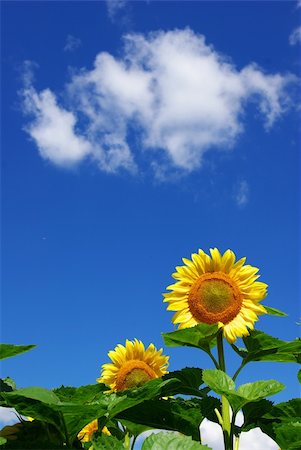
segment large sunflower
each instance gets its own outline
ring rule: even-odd
[[[245,264],[246,258],[242,258],[236,262],[235,254],[229,249],[222,256],[217,248],[210,249],[211,257],[200,249],[198,253],[192,254],[192,261],[183,257],[184,266],[178,266],[172,276],[178,281],[166,288],[172,292],[164,294],[164,301],[169,303],[167,310],[177,311],[172,318],[174,324],[179,324],[179,328],[191,327],[199,323],[216,324],[223,328],[225,338],[232,344],[238,337],[247,336],[250,329],[254,329],[254,322],[258,320],[258,315],[266,312],[265,308],[259,303],[266,296],[267,284],[255,280],[259,278],[258,274],[259,269]]]
[[[146,350],[142,341],[135,340],[133,341],[126,340],[125,346],[118,344],[113,351],[109,351],[108,355],[112,362],[103,365],[101,377],[96,380],[109,386],[114,391],[119,391],[130,388],[140,386],[152,379],[160,377],[166,373],[167,371],[169,357],[162,355],[163,349],[157,350],[152,343]]]

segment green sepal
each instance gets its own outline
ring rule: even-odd
[[[288,316],[288,314],[284,312],[273,307],[270,307],[266,305],[264,305],[264,307],[269,315],[275,316],[284,317]]]

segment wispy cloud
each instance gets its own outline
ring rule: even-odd
[[[296,81],[294,75],[268,74],[253,62],[240,70],[226,58],[205,42],[204,36],[195,33],[189,29],[148,34],[128,34],[125,38],[123,57],[117,58],[106,52],[98,53],[92,70],[82,69],[72,76],[62,101],[49,89],[39,92],[34,88],[33,83],[27,83],[22,94],[25,113],[32,115],[25,129],[37,145],[41,156],[55,164],[68,167],[91,157],[103,171],[115,172],[122,168],[133,172],[137,167],[136,160],[145,157],[152,167],[160,168],[161,173],[165,172],[164,168],[170,167],[188,172],[200,167],[205,153],[213,149],[228,149],[234,146],[244,129],[245,108],[248,101],[255,103],[266,128],[271,128],[275,121],[285,113],[289,104],[289,86]]]
[[[121,22],[128,21],[128,15],[126,10],[128,6],[128,2],[125,0],[106,0],[107,11],[109,17],[112,22],[121,21]]]
[[[249,200],[249,196],[250,192],[249,185],[246,180],[243,180],[239,182],[235,189],[235,200],[237,204],[239,207],[243,207],[247,204]]]
[[[295,28],[292,32],[289,37],[289,41],[290,45],[295,45],[301,43],[301,26],[300,26],[296,28]]]
[[[69,34],[66,39],[66,41],[63,50],[66,52],[72,52],[76,50],[82,46],[82,43],[80,39],[74,36]]]

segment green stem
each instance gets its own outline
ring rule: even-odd
[[[236,436],[235,441],[235,446],[234,450],[239,450],[239,446],[240,436],[241,435]]]
[[[213,362],[217,370],[218,368],[219,370],[219,365],[216,359],[212,353],[210,349],[209,350],[208,354],[211,359]]]
[[[234,381],[235,381],[237,377],[243,368],[244,368],[245,364],[243,361],[242,363],[238,368],[232,378],[233,380]]]
[[[228,400],[223,394],[221,397],[222,403],[222,409],[223,429],[225,449],[228,450],[233,450],[233,440],[231,440],[231,431],[230,410],[230,406]],[[217,336],[217,344],[218,356],[219,366],[220,370],[226,372],[225,359],[224,355],[223,340],[223,335],[221,330]]]

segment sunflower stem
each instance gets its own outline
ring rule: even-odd
[[[233,450],[233,441],[231,438],[231,431],[230,410],[230,406],[228,400],[223,394],[221,397],[222,403],[222,408],[223,430],[225,449],[228,450]],[[223,340],[223,334],[221,329],[217,336],[217,347],[218,353],[219,369],[226,373],[226,369],[224,353]]]

